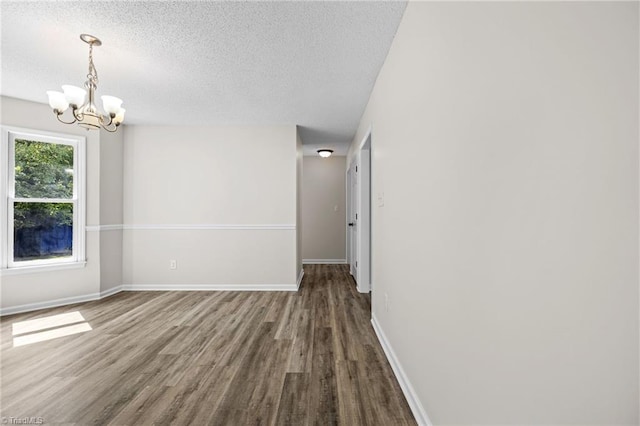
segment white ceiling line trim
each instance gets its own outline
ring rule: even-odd
[[[296,224],[139,224],[131,225],[119,224],[117,225],[92,225],[86,227],[86,231],[91,232],[100,231],[123,230],[296,230]]]

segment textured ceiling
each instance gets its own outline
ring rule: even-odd
[[[82,86],[87,72],[88,46],[79,39],[80,32],[100,37],[104,44],[94,50],[94,59],[100,79],[97,95],[109,94],[123,98],[127,112],[126,123],[187,125],[196,124],[298,124],[307,150],[331,144],[337,151],[346,153],[346,145],[353,136],[378,73],[383,63],[405,8],[406,2],[103,2],[13,2],[4,0],[0,3],[1,21],[1,94],[8,96],[46,103],[46,90],[60,90],[62,83]]]

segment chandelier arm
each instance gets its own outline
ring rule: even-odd
[[[61,119],[62,113],[56,110],[54,110],[55,115],[56,113],[56,117],[61,123],[68,124],[72,124],[77,122],[78,120],[76,116],[75,115],[75,110],[73,114],[74,120],[68,122]]]
[[[106,128],[105,126],[109,126],[113,124],[115,125],[114,121],[113,123],[113,118],[116,116],[111,116],[111,114],[107,114],[105,115],[101,115],[100,120],[101,126],[105,127]],[[109,121],[107,123],[106,121],[107,117]]]
[[[84,113],[82,112],[78,112],[82,110],[82,108],[74,108],[73,110],[73,114],[76,120],[77,121],[82,122],[84,119]]]
[[[109,132],[114,132],[117,130],[118,126],[113,120],[114,116],[110,114],[106,115],[101,115],[100,118],[100,124],[103,129]],[[108,122],[106,122],[106,121],[108,117]]]
[[[109,123],[109,124],[105,126],[103,123],[101,123],[101,127],[105,130],[111,133],[113,133],[117,131],[118,127],[119,126],[112,123]],[[113,125],[113,127],[110,126]]]

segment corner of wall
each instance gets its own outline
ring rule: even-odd
[[[121,126],[117,132],[111,133],[100,129],[100,215],[98,231],[100,242],[100,293],[110,294],[116,289],[121,288],[123,281],[122,267],[123,233],[122,227],[123,219],[123,163],[124,133],[127,126]]]
[[[302,192],[303,170],[303,155],[302,140],[300,134],[299,127],[296,125],[296,276],[298,279],[298,287],[299,287],[303,272],[302,257],[302,230],[303,226],[302,221]]]

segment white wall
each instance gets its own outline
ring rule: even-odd
[[[369,126],[373,125],[373,315],[384,333],[419,402],[435,424],[637,424],[639,420],[638,153],[638,3],[579,2],[409,3],[353,143],[360,142]],[[384,194],[384,207],[378,207],[377,195]],[[384,294],[389,297],[389,309],[385,311]]]
[[[98,294],[100,290],[100,232],[86,232],[86,267],[78,269],[54,271],[21,275],[5,275],[0,278],[0,288],[1,296],[0,307],[4,310],[21,306]],[[86,188],[87,198],[86,225],[99,225],[100,218],[100,133],[87,131],[76,126],[65,125],[58,122],[50,109],[47,105],[5,97],[0,98],[2,110],[1,121],[3,125],[19,127],[28,129],[86,136],[87,177]]]
[[[189,288],[193,286],[256,286],[260,287],[295,286],[297,276],[296,259],[296,126],[230,127],[175,127],[131,126],[126,131],[124,154],[124,285],[142,288],[163,286],[167,288]],[[257,229],[201,229],[229,225],[261,228]],[[182,224],[193,229],[159,229]],[[176,259],[177,270],[169,270],[170,259]],[[265,229],[276,225],[287,229]],[[139,229],[151,226],[157,229]]]
[[[346,213],[345,209],[346,185],[345,181],[346,171],[346,156],[332,156],[328,158],[322,158],[318,156],[304,156],[303,196],[304,202],[302,210],[304,227],[302,239],[303,260],[317,262],[325,260],[329,262],[346,261],[346,243],[345,239]]]

